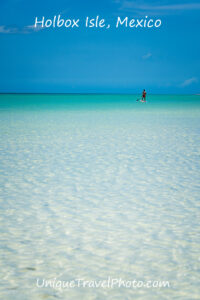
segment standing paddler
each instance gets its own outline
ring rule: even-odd
[[[142,101],[145,102],[146,102],[146,92],[144,88],[142,95]]]
[[[146,94],[147,94],[145,90],[145,88],[142,93],[142,98],[140,99],[138,99],[135,101],[146,102]]]

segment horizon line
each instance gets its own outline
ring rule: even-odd
[[[0,92],[0,95],[136,95],[141,94],[141,92],[139,93],[103,93],[86,93],[82,92],[78,93],[79,92],[71,93],[67,93],[69,92],[64,93],[54,92],[56,93],[50,92],[51,93],[45,92],[33,92],[35,93],[29,92]],[[148,95],[200,95],[200,93],[164,93],[148,93]]]

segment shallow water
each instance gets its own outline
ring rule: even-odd
[[[200,96],[167,95],[163,96],[150,95],[146,104],[136,102],[137,96],[119,95],[0,95],[1,119],[1,164],[2,168],[1,185],[1,224],[0,269],[2,274],[0,298],[5,299],[162,299],[198,299],[200,292],[199,284],[200,246],[199,213],[199,146]],[[79,287],[68,289],[40,288],[36,286],[37,279],[54,279],[66,281],[81,278],[88,280],[104,280],[110,277],[126,280],[155,281],[169,281],[171,287],[159,288],[87,288]]]

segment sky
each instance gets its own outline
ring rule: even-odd
[[[200,1],[194,0],[181,1],[177,0],[160,1],[134,0],[50,0],[46,1],[34,0],[0,0],[0,93],[10,92],[15,93],[138,93],[145,88],[149,94],[200,94],[200,41],[199,37],[200,21]],[[33,27],[36,16],[40,21],[44,15],[45,21],[59,15],[64,19],[79,19],[79,28],[51,27],[47,28]],[[158,28],[131,28],[123,26],[115,27],[117,18],[144,19],[146,16],[155,20],[160,18],[163,24]],[[106,25],[110,23],[110,28],[85,28],[85,21],[86,17],[105,19]]]

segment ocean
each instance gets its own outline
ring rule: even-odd
[[[0,94],[0,124],[1,170],[0,241],[1,299],[31,300],[42,299],[97,299],[132,299],[152,300],[169,299],[198,299],[200,292],[199,282],[200,244],[199,212],[200,144],[200,95],[148,95],[146,103],[137,102],[138,95],[58,95],[44,94],[38,95]],[[74,282],[73,286],[61,287],[62,282]],[[42,284],[48,280],[52,282],[46,287]],[[168,282],[167,286],[159,286],[162,281]],[[100,282],[105,282],[104,286],[93,286]],[[110,287],[109,282],[116,282]]]

